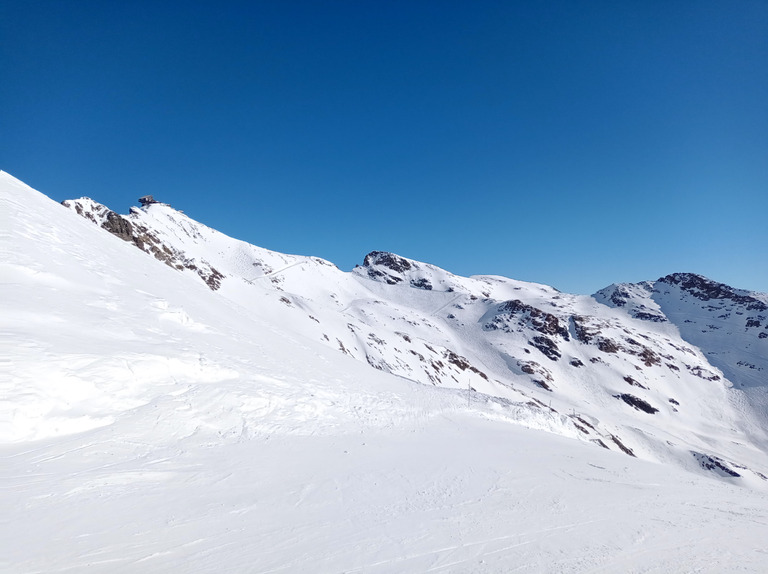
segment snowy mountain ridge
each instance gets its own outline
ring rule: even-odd
[[[192,272],[216,294],[292,328],[297,334],[317,340],[374,368],[422,384],[473,391],[484,400],[500,400],[562,415],[566,422],[559,431],[610,449],[652,460],[672,460],[686,468],[725,469],[726,476],[747,475],[763,481],[768,469],[762,455],[759,464],[750,463],[752,444],[745,451],[732,439],[743,433],[765,446],[765,423],[762,399],[768,372],[768,295],[734,289],[694,274],[675,274],[638,284],[612,285],[590,297],[561,293],[551,287],[491,276],[459,277],[437,267],[385,252],[372,252],[349,274],[319,258],[283,255],[235,240],[192,220],[162,202],[133,209],[124,217],[86,198],[64,201],[64,205],[179,271]],[[747,399],[732,388],[755,388],[754,396]]]
[[[3,572],[167,572],[171,571],[476,572],[764,571],[768,515],[764,311],[765,295],[729,289],[688,274],[638,285],[613,285],[593,297],[561,293],[551,287],[492,276],[460,277],[431,265],[384,252],[372,252],[357,269],[344,273],[323,259],[276,253],[230,238],[163,204],[151,204],[122,216],[89,200],[70,201],[67,208],[0,171],[0,275],[0,451],[3,457],[0,535],[6,542],[0,561]]]

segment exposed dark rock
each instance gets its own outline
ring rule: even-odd
[[[539,408],[543,410],[547,410],[553,413],[558,413],[555,409],[538,399],[532,396],[531,400],[526,403],[528,405],[535,408]]]
[[[562,356],[557,345],[552,339],[544,336],[536,336],[528,343],[532,346],[536,348],[544,354],[548,358],[554,361],[556,361]]]
[[[420,359],[420,361],[425,362],[425,360],[424,356],[420,353],[419,353],[412,349],[410,349],[409,352]]]
[[[215,268],[209,267],[209,272],[206,273],[205,271],[198,269],[197,272],[200,277],[204,280],[211,290],[216,290],[220,288],[221,282],[225,276],[217,270]]]
[[[587,318],[582,316],[575,315],[570,317],[570,321],[577,340],[585,344],[589,344],[598,331],[595,329],[590,329],[587,324]]]
[[[411,280],[410,283],[411,287],[427,290],[432,290],[433,288],[430,282],[425,278],[421,278],[417,280]]]
[[[112,211],[108,211],[106,218],[102,225],[102,227],[114,235],[126,241],[132,242],[134,239],[133,227],[127,219]]]
[[[656,322],[667,322],[668,320],[667,318],[661,315],[656,313],[652,313],[641,311],[635,311],[632,315],[634,318],[647,321]]]
[[[611,435],[611,440],[626,454],[632,457],[637,457],[632,450],[621,442],[619,438],[614,435]]]
[[[625,306],[630,296],[629,292],[625,288],[621,286],[617,286],[611,295],[610,300],[612,303],[618,307],[622,307]]]
[[[339,345],[339,350],[343,352],[345,354],[351,355],[350,351],[347,349],[346,348],[341,340],[337,338],[337,341]]]
[[[390,373],[393,372],[393,367],[386,361],[379,357],[373,357],[366,354],[366,360],[370,366],[378,370]]]
[[[402,278],[386,274],[380,271],[373,268],[368,268],[368,275],[373,279],[380,278],[384,280],[388,284],[393,285],[398,283],[402,281]]]
[[[177,270],[188,269],[193,271],[213,290],[219,289],[225,276],[206,262],[193,260],[165,244],[147,227],[131,221],[126,217],[120,215],[96,203],[93,207],[101,218],[101,227],[121,239],[134,245],[169,266]],[[76,213],[98,224],[99,222],[92,213],[84,211],[77,200],[68,200],[61,203],[67,207],[75,209]],[[158,203],[153,200],[145,204]]]
[[[649,414],[655,414],[658,410],[642,399],[630,394],[624,393],[617,395],[613,395],[614,397],[622,400],[629,405],[638,410],[645,412]]]
[[[554,380],[550,371],[535,361],[521,361],[517,363],[519,364],[522,372],[536,377],[533,382],[545,390],[552,391],[550,384]]]
[[[374,251],[365,256],[363,265],[366,269],[369,276],[374,279],[382,279],[389,284],[397,284],[404,279],[398,275],[414,268],[414,265],[410,261],[391,253],[378,251]],[[395,273],[395,274],[387,272],[386,269]]]
[[[587,421],[582,417],[578,415],[573,415],[572,419],[573,418],[574,418],[590,429],[595,432],[597,432],[595,427],[590,423]]]
[[[623,376],[624,381],[633,386],[636,386],[647,390],[648,388],[637,381],[632,377],[628,375],[624,377]]]
[[[736,363],[737,365],[746,367],[753,370],[759,370],[757,371],[763,370],[754,364],[743,360],[741,360]]]
[[[639,354],[639,356],[647,367],[660,364],[661,360],[660,358],[654,351],[647,347],[643,347],[643,350]]]
[[[576,367],[581,367],[584,365],[582,361],[580,359],[576,358],[572,358],[569,362],[570,365]]]
[[[412,268],[411,263],[407,260],[394,254],[388,252],[372,251],[364,257],[364,266],[369,267],[375,265],[380,265],[397,272],[403,272]]]
[[[699,366],[692,366],[686,365],[689,371],[694,375],[705,380],[714,381],[720,380],[720,376],[713,373]]]
[[[530,363],[526,363],[521,366],[521,369],[524,373],[532,375],[536,373],[535,372],[533,365]]]
[[[692,451],[690,452],[704,469],[716,472],[718,474],[736,478],[741,477],[741,475],[727,466],[723,460],[715,456],[705,454]]]
[[[534,379],[533,382],[534,383],[545,390],[552,392],[552,390],[548,384],[545,381],[537,379]]]
[[[647,321],[658,322],[667,322],[666,317],[658,311],[650,309],[640,302],[634,306],[630,306],[627,310],[630,315],[634,318]],[[622,308],[632,301],[633,296],[626,286],[622,285],[615,285],[610,293],[608,300],[617,307]],[[606,288],[597,294],[598,297],[605,297],[610,288]]]
[[[457,367],[462,371],[469,370],[487,381],[488,379],[487,375],[472,365],[466,358],[461,356],[450,350],[446,350],[443,354],[443,357],[451,364]]]
[[[371,341],[376,344],[380,346],[386,346],[386,342],[382,339],[378,337],[373,333],[369,333],[368,338]]]
[[[604,337],[599,337],[597,344],[599,350],[606,353],[617,353],[620,347],[611,339]]]
[[[511,333],[510,322],[520,327],[528,327],[544,335],[559,336],[566,340],[570,339],[567,327],[554,315],[532,306],[526,304],[519,300],[512,300],[500,304],[493,319],[484,325],[484,329],[489,330],[499,329]]]
[[[590,434],[588,430],[583,426],[579,424],[576,422],[572,421],[572,423],[581,433],[586,434]]]
[[[763,311],[768,310],[768,305],[748,295],[740,295],[730,286],[710,280],[700,275],[689,273],[676,273],[660,278],[658,282],[670,285],[676,285],[693,296],[703,301],[718,300],[726,300],[746,306],[748,310],[752,310]]]

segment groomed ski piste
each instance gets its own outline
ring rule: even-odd
[[[676,301],[623,287],[626,296],[573,296],[539,285],[491,277],[461,278],[425,264],[373,254],[367,264],[347,274],[319,259],[277,254],[227,238],[162,204],[136,210],[136,219],[188,264],[173,268],[8,175],[0,172],[2,240],[0,451],[3,462],[0,480],[0,572],[54,572],[765,572],[768,567],[768,494],[765,422],[765,339],[738,324],[737,344],[727,348],[726,324],[736,320],[738,308],[716,325],[723,310],[696,311],[705,325],[686,339],[674,316],[690,303],[673,280],[664,286]],[[630,393],[658,410],[646,413],[613,396]],[[640,306],[667,319],[645,321],[630,315]],[[732,305],[761,303],[763,294],[738,294]],[[560,324],[530,310],[547,307]],[[635,353],[628,337],[650,350]]]

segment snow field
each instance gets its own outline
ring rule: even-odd
[[[536,354],[521,332],[484,334],[477,321],[502,301],[517,299],[559,314],[590,313],[606,324],[605,335],[615,338],[651,333],[654,349],[681,344],[668,325],[650,327],[639,321],[611,324],[626,315],[587,298],[560,294],[548,287],[491,277],[459,278],[427,265],[407,277],[445,287],[444,293],[378,282],[342,273],[322,260],[284,256],[227,241],[161,205],[148,211],[189,253],[208,260],[221,251],[233,274],[216,294],[189,272],[181,274],[0,172],[0,210],[9,223],[3,246],[0,328],[4,361],[0,408],[0,510],[0,569],[4,572],[563,572],[764,572],[768,559],[768,501],[763,480],[746,468],[742,478],[709,478],[690,453],[695,447],[766,469],[765,406],[757,387],[749,394],[685,373],[670,376],[660,364],[639,372],[630,358],[604,355],[593,371],[581,370]],[[677,413],[668,406],[656,415],[636,412],[609,395],[627,389],[660,401],[672,395],[681,401]],[[578,422],[574,414],[599,428],[591,437],[618,435],[646,461],[597,447],[576,426]],[[554,393],[532,386],[516,362],[529,355],[553,373]],[[422,379],[410,349],[444,365],[440,385]],[[449,349],[487,370],[488,381],[444,359]],[[560,350],[588,362],[599,352],[567,343]],[[647,394],[621,381],[628,371],[649,387]],[[671,349],[674,359],[705,360],[700,352]],[[385,361],[393,371],[371,369],[367,359]],[[257,259],[261,275],[245,278]],[[468,379],[479,392],[466,393]]]

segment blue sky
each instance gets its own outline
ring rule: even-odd
[[[653,279],[675,271],[698,272],[733,286],[768,291],[768,2],[454,2],[450,1],[250,2],[83,2],[0,2],[0,167],[57,200],[87,195],[122,213],[147,193],[228,234],[277,251],[321,256],[348,270],[372,250],[388,250],[462,274],[493,274],[550,284],[564,291],[590,293],[613,282]]]

